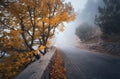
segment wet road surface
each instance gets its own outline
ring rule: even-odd
[[[82,50],[79,48],[74,47],[70,46],[63,46],[65,47],[60,47],[59,50],[61,51],[63,59],[65,66],[68,79],[120,79],[120,58],[118,57],[116,57],[104,54],[94,53],[89,51],[83,50]]]

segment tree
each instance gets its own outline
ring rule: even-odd
[[[100,33],[96,33],[98,32],[98,28],[96,27],[94,27],[86,23],[81,24],[79,27],[76,28],[76,34],[80,39],[82,42],[87,41],[98,35]]]
[[[54,36],[55,32],[56,29],[62,25],[63,25],[63,22],[68,22],[74,19],[75,17],[74,11],[70,3],[64,3],[64,1],[62,0],[17,0],[17,1],[9,3],[9,6],[5,7],[5,11],[8,13],[3,24],[4,24],[6,28],[2,32],[2,37],[0,37],[0,44],[1,46],[0,51],[9,52],[9,54],[14,52],[32,52],[36,58],[40,58],[39,57],[36,53],[35,55],[35,51],[39,51],[43,54],[45,54],[46,53],[47,45],[48,44],[50,39]],[[36,50],[32,48],[34,47],[32,46],[36,46]],[[44,52],[42,51],[44,48]],[[6,30],[8,31],[5,31]]]
[[[120,35],[120,1],[118,0],[103,0],[104,4],[105,5],[101,7],[100,5],[98,9],[99,12],[97,13],[99,13],[96,17],[95,22],[101,29],[103,33],[103,34],[112,35],[113,34]]]
[[[7,4],[9,3],[8,0],[7,1],[3,0],[0,0],[0,37],[1,37],[3,29],[4,29],[6,24],[5,23],[5,17],[4,19],[5,15],[5,9],[4,8],[9,5]],[[0,52],[0,58],[2,58],[5,54],[5,53],[2,49]],[[1,48],[1,44],[0,46]],[[0,40],[1,40],[1,39],[0,38]]]

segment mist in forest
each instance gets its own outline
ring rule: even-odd
[[[56,40],[55,38],[56,45],[63,43],[61,44],[67,44],[65,43],[70,44],[72,44],[77,41],[79,40],[77,36],[75,35],[75,31],[77,27],[78,27],[83,23],[87,23],[92,26],[96,26],[94,23],[96,13],[97,15],[98,10],[98,6],[103,6],[103,1],[101,0],[83,0],[85,1],[81,0],[77,1],[79,0],[64,0],[67,2],[71,2],[71,4],[73,7],[76,13],[76,19],[73,21],[69,23],[65,23],[65,31],[56,35]]]

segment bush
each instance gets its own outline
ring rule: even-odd
[[[93,38],[98,35],[99,35],[99,31],[100,32],[98,28],[96,27],[90,26],[89,24],[85,23],[82,24],[78,27],[76,29],[76,34],[80,39],[82,42],[87,41]]]

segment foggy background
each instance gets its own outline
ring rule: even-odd
[[[77,15],[75,20],[69,23],[65,23],[65,28],[64,32],[62,32],[57,35],[56,36],[55,42],[57,46],[58,45],[62,43],[62,44],[66,43],[68,44],[72,44],[76,41],[79,40],[75,34],[75,31],[76,27],[80,26],[80,24],[85,23],[85,22],[89,24],[90,25],[95,26],[94,23],[95,15],[97,14],[98,10],[98,6],[102,6],[103,5],[103,1],[101,0],[65,0],[65,2],[71,2],[72,5]]]

